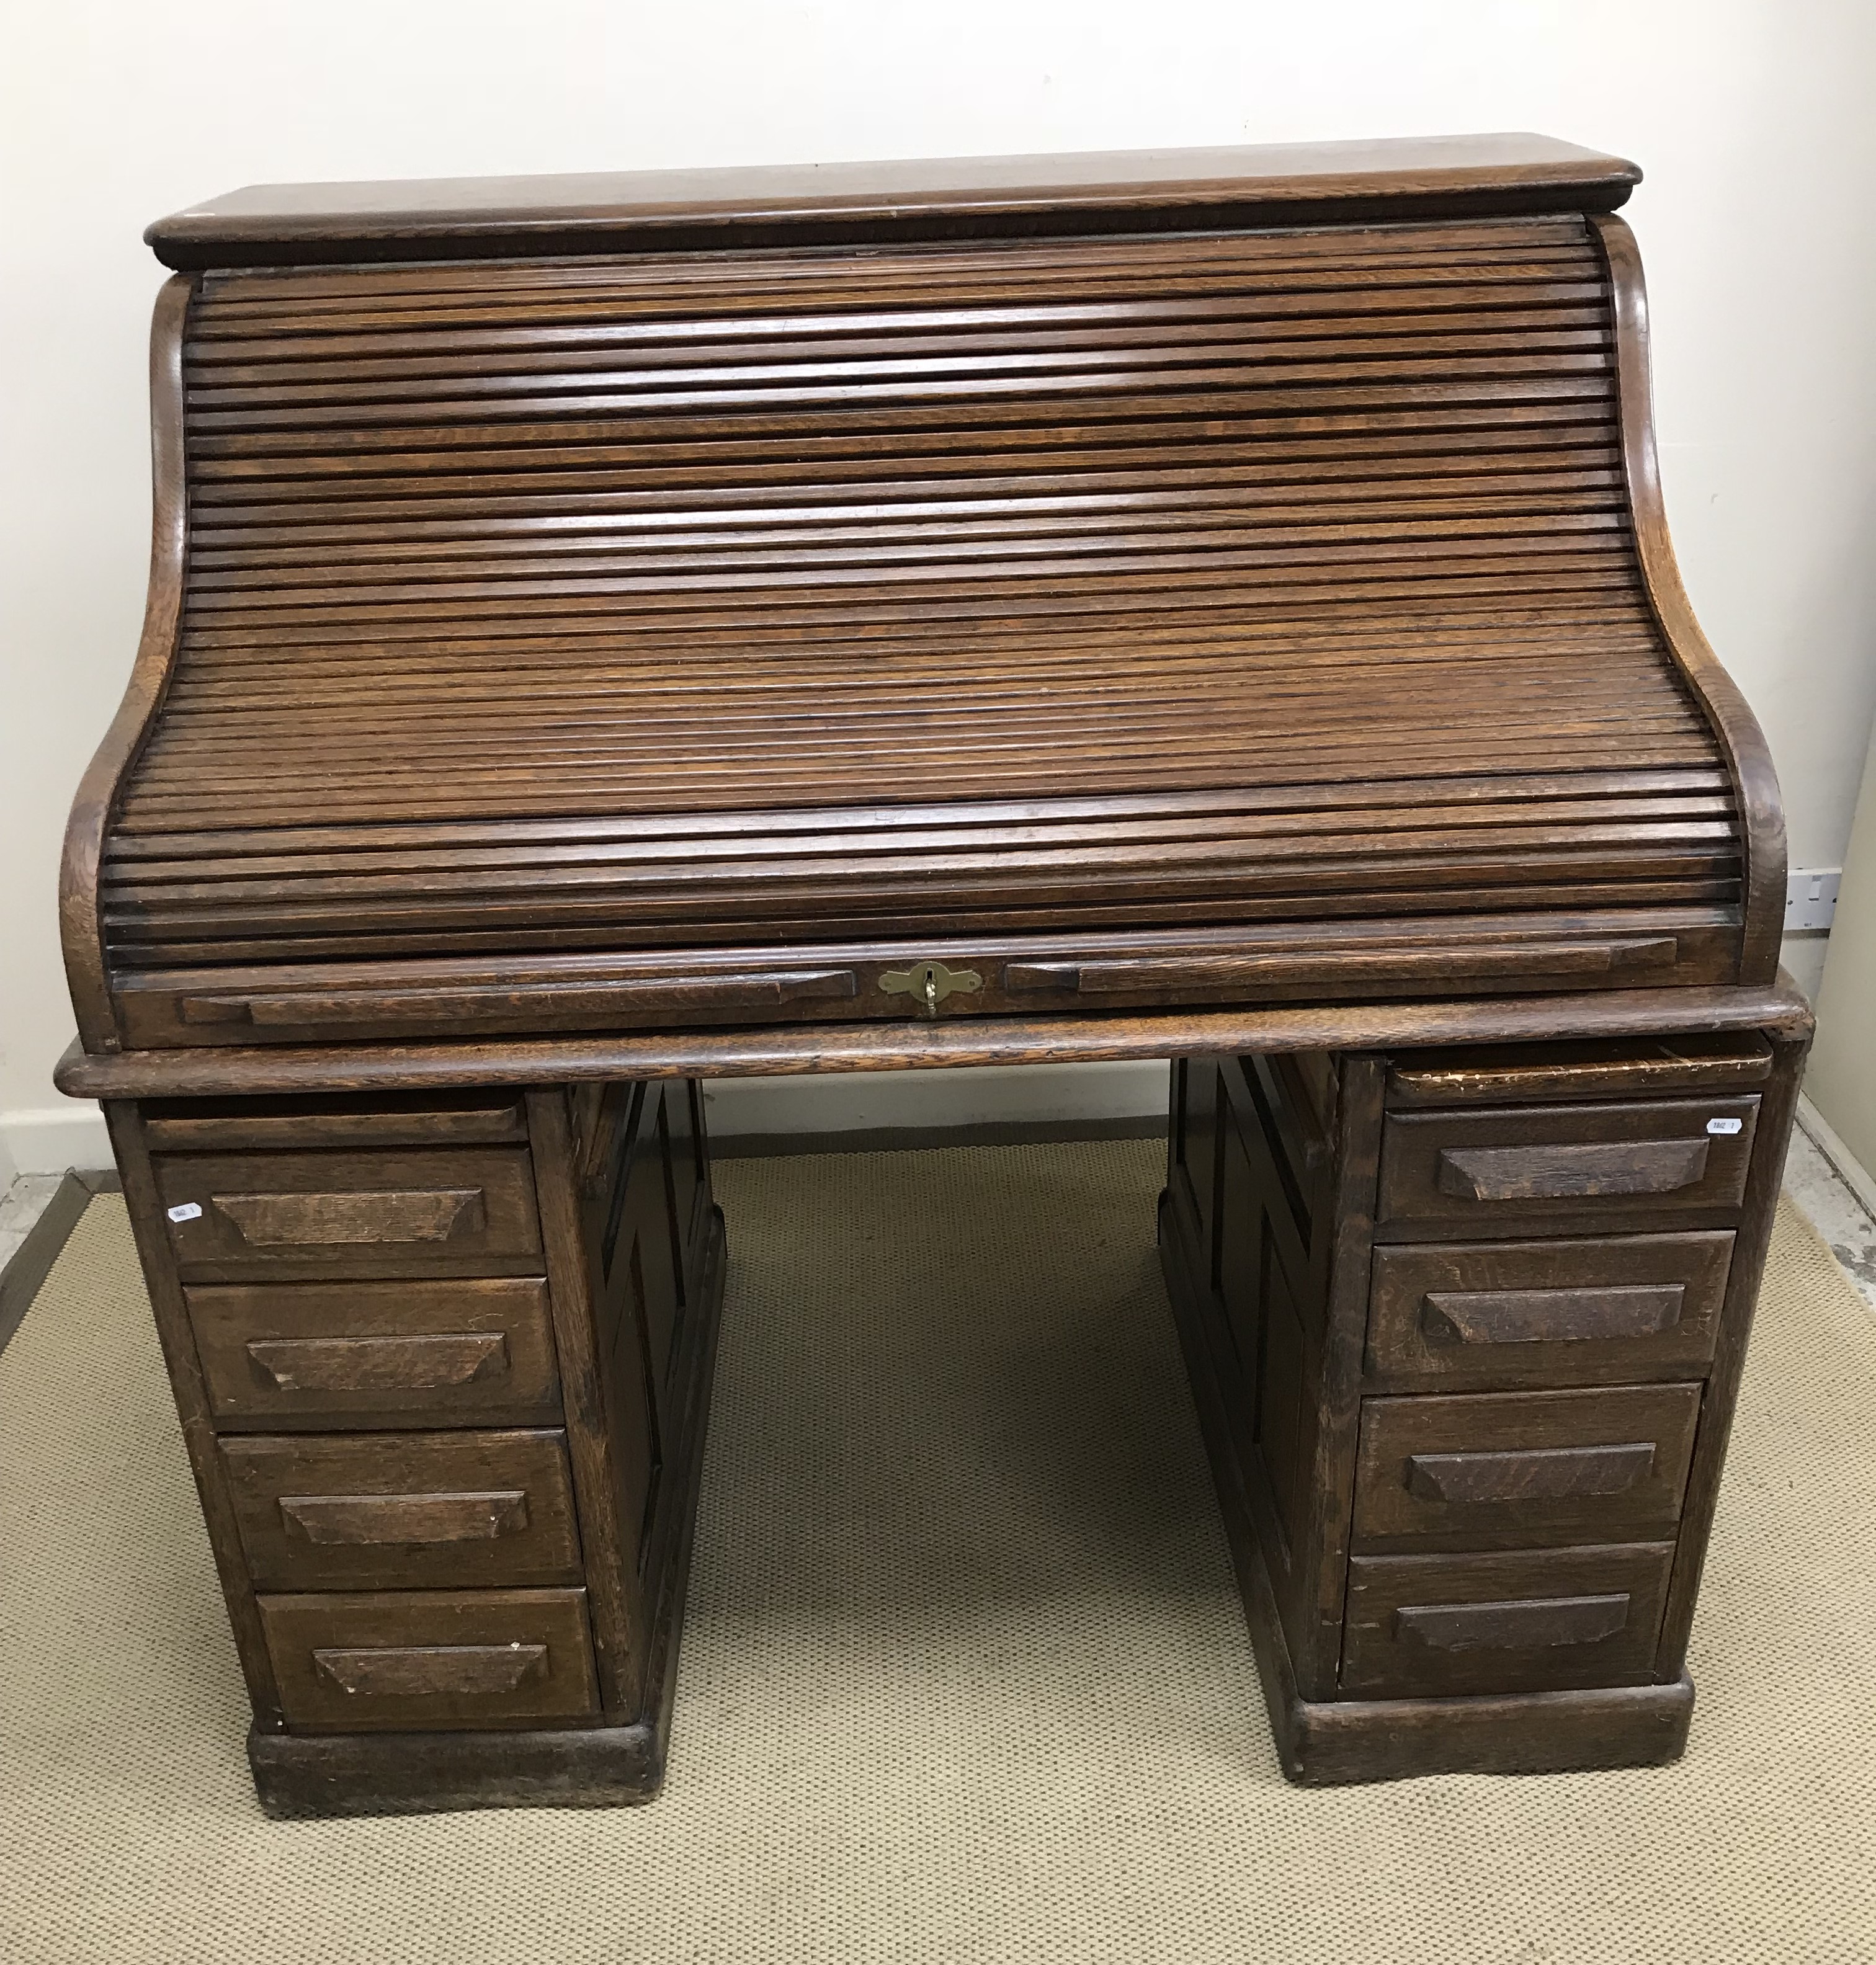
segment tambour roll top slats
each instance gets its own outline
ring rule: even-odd
[[[191,298],[182,349],[188,569],[168,693],[116,801],[98,881],[105,949],[129,1042],[191,1043],[420,1031],[918,1014],[880,976],[928,957],[978,976],[942,1010],[1158,1002],[1731,979],[1737,966],[1745,841],[1728,754],[1660,627],[1633,534],[1609,268],[1591,224],[1572,212],[1337,226],[208,272]]]

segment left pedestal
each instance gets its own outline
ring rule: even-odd
[[[601,1806],[648,1799],[662,1777],[724,1275],[722,1221],[713,1200],[700,1087],[674,1080],[529,1091],[111,1104],[106,1109],[153,1308],[255,1716],[249,1751],[262,1806],[275,1815],[333,1815],[516,1805]]]

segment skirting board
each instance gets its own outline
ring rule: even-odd
[[[1167,1101],[1167,1066],[1150,1061],[938,1069],[712,1081],[706,1088],[707,1124],[712,1135],[727,1137],[901,1132],[1062,1124],[1072,1127],[1103,1120],[1163,1118]],[[68,1101],[55,1108],[0,1112],[0,1192],[16,1174],[107,1169],[114,1163],[101,1111],[88,1101]]]
[[[1876,1218],[1876,1176],[1862,1165],[1807,1096],[1801,1094],[1798,1101],[1797,1122],[1868,1213]]]
[[[64,1101],[54,1108],[0,1111],[0,1188],[17,1174],[48,1174],[110,1169],[114,1161],[101,1109],[89,1101]]]

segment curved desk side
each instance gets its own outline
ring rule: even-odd
[[[60,880],[60,917],[66,971],[82,1040],[88,1050],[108,1053],[121,1048],[98,907],[98,881],[103,843],[122,786],[156,722],[176,661],[188,554],[188,515],[185,483],[182,350],[188,314],[196,281],[179,274],[166,281],[155,304],[150,349],[153,484],[152,545],[146,616],[136,656],[121,706],[81,780],[66,831]]]
[[[1639,251],[1629,225],[1613,214],[1590,218],[1608,264],[1616,317],[1619,388],[1624,456],[1638,553],[1649,600],[1662,636],[1714,726],[1732,769],[1746,840],[1742,937],[1737,979],[1742,984],[1768,983],[1778,973],[1784,912],[1787,860],[1785,828],[1780,790],[1768,745],[1749,705],[1701,631],[1681,580],[1668,527],[1660,483],[1652,407],[1647,301]]]

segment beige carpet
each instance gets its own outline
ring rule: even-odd
[[[741,1162],[721,1169],[734,1261],[668,1785],[651,1809],[272,1825],[253,1806],[242,1751],[246,1710],[119,1202],[95,1201],[0,1367],[0,1960],[39,1961],[417,1961],[785,1960],[1493,1961],[1835,1961],[1876,1957],[1876,1327],[1801,1219],[1781,1224],[1696,1634],[1694,1745],[1675,1768],[1563,1777],[1459,1777],[1303,1794],[1279,1778],[1152,1255],[1157,1147],[1128,1143]]]

